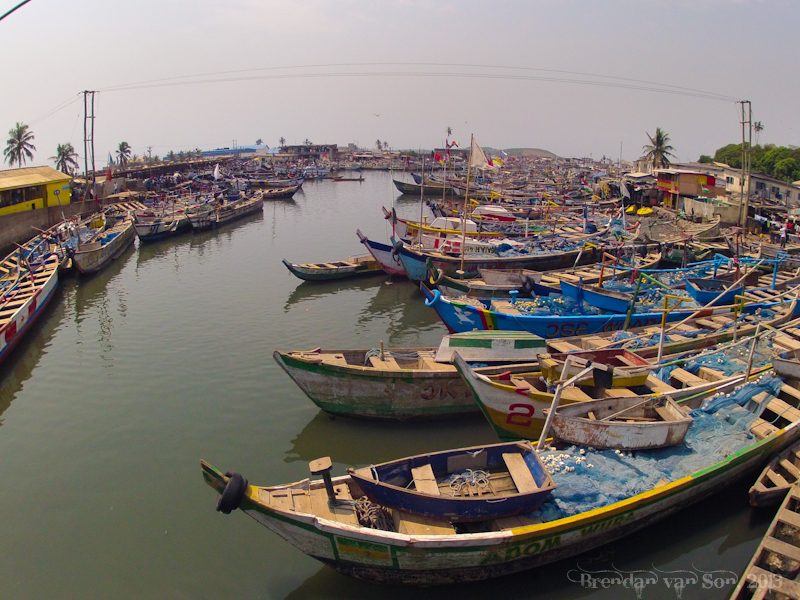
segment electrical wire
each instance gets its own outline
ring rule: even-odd
[[[730,102],[736,99],[731,96],[711,91],[641,79],[576,71],[531,67],[461,63],[407,62],[365,62],[361,63],[337,63],[279,66],[206,72],[124,83],[106,87],[100,91],[116,91],[197,84],[245,81],[264,79],[293,79],[335,77],[432,77],[479,78],[554,82],[628,89],[688,96]],[[284,70],[295,71],[313,68],[361,68],[374,66],[405,67],[430,67],[519,71],[549,73],[553,75],[518,75],[498,73],[488,73],[433,71],[361,71],[302,73],[290,73],[270,75],[254,75],[246,77],[220,77],[224,76]],[[559,77],[555,75],[565,75],[595,78],[583,79]]]

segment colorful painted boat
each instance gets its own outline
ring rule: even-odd
[[[436,196],[441,197],[443,193],[449,194],[449,186],[446,184],[426,181],[423,185],[417,183],[405,182],[393,178],[393,182],[398,191],[403,194],[411,194],[420,195],[421,192],[423,195]]]
[[[568,454],[576,464],[574,470],[558,469],[552,475],[557,486],[553,493],[557,501],[560,490],[609,483],[601,459],[626,470],[616,486],[604,488],[597,501],[583,508],[565,499],[557,504],[546,501],[541,510],[532,514],[488,520],[474,525],[455,524],[443,519],[432,519],[388,508],[375,510],[383,519],[359,518],[359,505],[364,506],[363,493],[349,476],[329,478],[326,483],[336,501],[329,504],[325,481],[306,479],[290,484],[267,487],[251,485],[238,473],[226,473],[201,460],[204,480],[221,495],[226,512],[237,507],[305,553],[344,574],[383,583],[418,585],[457,583],[487,579],[541,566],[609,544],[710,496],[762,466],[772,454],[800,438],[800,422],[776,415],[772,425],[746,408],[723,408],[722,415],[747,415],[747,421],[721,418],[702,410],[702,418],[696,417],[685,446],[649,451],[657,459],[648,461],[649,468],[642,467],[639,456],[605,458],[610,451],[584,450],[594,469],[564,448],[555,452]],[[769,388],[771,381],[747,384],[735,393],[746,400]],[[713,430],[715,442],[703,443],[703,434]],[[539,455],[546,462],[558,459],[551,452]],[[692,399],[690,407],[698,408],[704,396]],[[366,512],[375,515],[371,502]]]
[[[632,294],[608,289],[600,286],[587,284],[575,283],[561,280],[560,285],[563,296],[573,299],[579,302],[584,302],[599,309],[613,313],[622,314],[627,313],[632,299]]]
[[[385,244],[369,239],[358,229],[356,233],[360,241],[381,266],[384,271],[389,275],[406,277],[406,273],[398,254],[393,246]]]
[[[514,442],[470,447],[431,453],[404,458],[357,469],[348,469],[349,476],[357,483],[372,502],[415,515],[457,523],[482,521],[530,512],[538,508],[555,488],[555,483],[529,442]]]
[[[526,439],[535,439],[540,435],[545,419],[545,411],[550,408],[553,400],[553,391],[541,382],[541,373],[534,371],[496,374],[479,372],[471,368],[467,363],[456,358],[454,364],[472,392],[475,400],[498,437],[503,440]],[[674,369],[670,383],[665,383],[651,375],[641,387],[612,387],[595,391],[592,396],[576,386],[563,389],[560,404],[566,406],[575,403],[586,403],[600,398],[637,398],[640,402],[653,397],[666,396],[678,399],[697,394],[701,394],[711,389],[732,388],[743,380],[737,376],[702,379],[683,369]]]
[[[634,313],[629,317],[625,314],[553,315],[524,314],[516,309],[511,301],[493,300],[491,310],[477,300],[466,298],[453,299],[442,296],[438,290],[431,290],[420,283],[427,306],[433,307],[450,332],[454,333],[463,331],[484,330],[528,331],[546,339],[583,335],[622,330],[627,320],[633,328],[661,323],[661,312]],[[738,309],[734,306],[718,306],[699,310],[695,309],[674,310],[667,315],[667,323],[682,321],[690,316],[705,317],[731,314]],[[790,302],[784,297],[778,297],[776,293],[764,293],[760,302],[753,302],[745,306],[743,311],[749,314],[761,309],[775,306],[781,302]],[[770,298],[778,298],[775,302]]]
[[[800,481],[800,443],[796,443],[774,456],[764,468],[749,491],[749,499],[752,506],[758,507],[773,506],[781,502],[789,490]]]
[[[413,281],[426,281],[429,268],[433,267],[447,275],[467,278],[479,276],[481,269],[528,269],[538,271],[546,271],[597,262],[602,255],[601,249],[595,246],[561,251],[557,250],[541,254],[528,254],[503,258],[494,253],[480,256],[467,255],[464,260],[463,273],[461,267],[461,258],[457,255],[450,255],[435,251],[418,250],[401,243],[397,250],[407,275]]]
[[[429,273],[428,282],[447,296],[455,297],[464,295],[477,298],[509,297],[511,291],[517,291],[520,297],[535,296],[545,296],[562,293],[560,286],[562,280],[577,282],[583,280],[584,284],[592,284],[598,282],[602,276],[604,281],[630,275],[630,267],[626,267],[626,262],[622,261],[618,264],[602,265],[596,264],[542,272],[525,269],[480,269],[478,278],[466,279],[448,276],[433,268]],[[658,265],[660,257],[656,250],[643,257],[637,256],[633,264],[636,269],[652,269]]]
[[[558,407],[551,421],[551,432],[559,441],[597,448],[607,448],[631,451],[640,451],[682,444],[693,419],[686,415],[670,397],[659,397],[643,400],[638,397],[624,398],[607,398]],[[546,417],[550,409],[545,409]]]
[[[516,361],[524,364],[511,369],[528,370],[538,353],[545,350],[545,341],[528,333],[508,332],[468,332],[444,337],[438,348],[409,348],[345,350],[275,351],[273,356],[276,361],[315,404],[324,411],[339,416],[387,420],[415,420],[477,414],[478,408],[464,382],[452,364],[454,353],[459,352],[466,361],[485,363],[505,363]],[[492,369],[478,369],[482,372]]]
[[[58,271],[62,260],[58,253],[49,252],[47,241],[38,236],[34,240],[15,250],[0,262],[0,363],[4,362],[32,326],[44,312],[54,296],[58,286]]]
[[[325,263],[291,263],[284,258],[282,262],[292,274],[301,279],[308,281],[328,281],[370,275],[383,274],[384,272],[380,264],[370,255],[350,257],[339,261]]]
[[[122,255],[131,245],[135,238],[134,220],[130,217],[126,217],[120,221],[96,234],[90,241],[78,243],[73,255],[73,263],[81,274],[93,274],[108,266],[111,262]]]
[[[608,368],[611,388],[644,386],[652,369],[652,364],[648,361],[635,353],[623,348],[612,348],[565,353],[547,354],[539,355],[539,366],[545,380],[552,385],[561,379],[565,379],[575,375],[584,368],[584,364],[589,362],[603,365]],[[601,383],[595,380],[594,375],[591,373],[574,383],[578,386],[596,387]],[[573,357],[571,363],[564,372],[564,361],[569,356]]]

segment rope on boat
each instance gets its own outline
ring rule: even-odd
[[[419,358],[419,353],[415,351],[403,353],[404,352],[390,351],[384,350],[382,355],[402,360],[414,360]],[[370,357],[381,357],[381,350],[378,348],[371,348],[366,352],[364,360],[364,365],[369,367],[369,361]]]
[[[453,495],[460,495],[463,489],[471,487],[486,488],[489,484],[489,473],[485,471],[477,469],[476,470],[466,469],[464,472],[452,474],[448,482]]]
[[[375,503],[371,502],[366,496],[362,496],[354,502],[354,506],[359,523],[363,526],[384,531],[394,532],[395,530],[393,519],[387,508]]]

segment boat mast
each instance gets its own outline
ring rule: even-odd
[[[468,159],[467,170],[466,188],[462,213],[462,238],[460,264],[460,270],[463,275],[465,263],[466,228],[467,212],[467,206],[469,199],[470,177],[474,140],[474,134],[471,134],[470,150]]]
[[[422,157],[422,164],[423,182],[420,186],[420,213],[418,227],[418,243],[421,249],[422,245],[422,232],[423,210],[424,183],[424,154]]]

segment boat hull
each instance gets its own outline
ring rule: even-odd
[[[444,371],[410,371],[391,373],[369,369],[341,368],[332,365],[316,364],[294,358],[287,353],[277,351],[272,354],[276,361],[312,401],[321,409],[331,414],[350,417],[381,420],[417,420],[479,414],[478,408],[470,392],[454,367],[447,366]]]
[[[119,257],[133,243],[135,236],[135,232],[133,221],[129,220],[126,227],[108,243],[96,248],[84,251],[80,250],[76,251],[73,257],[73,263],[80,273],[86,275],[98,272],[106,267],[112,261]]]
[[[394,250],[392,246],[378,242],[369,239],[357,229],[357,234],[362,244],[366,247],[368,251],[378,262],[386,273],[393,276],[400,276],[405,277],[406,273],[398,254]]]
[[[328,281],[382,274],[384,274],[384,270],[377,261],[362,262],[356,265],[343,267],[321,268],[309,268],[299,264],[293,264],[284,259],[283,263],[292,274],[301,279],[307,281]]]
[[[22,340],[30,329],[46,310],[55,295],[59,283],[58,274],[58,267],[56,266],[33,295],[26,300],[15,312],[9,321],[0,331],[0,365],[4,362]]]
[[[365,528],[346,527],[326,519],[267,508],[245,497],[240,507],[245,513],[305,553],[346,575],[381,583],[411,585],[431,585],[483,580],[534,568],[583,553],[622,538],[659,521],[713,494],[758,469],[771,455],[798,438],[797,426],[790,426],[761,442],[755,443],[703,470],[603,508],[545,524],[522,526],[488,534],[464,534],[445,536],[423,536],[387,533]],[[204,466],[204,478],[219,491],[225,485],[222,473]]]

